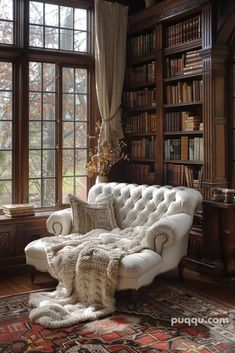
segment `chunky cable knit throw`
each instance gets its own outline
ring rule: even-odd
[[[36,307],[30,311],[30,319],[47,327],[54,328],[69,326],[76,323],[90,319],[96,319],[107,315],[115,311],[115,302],[114,295],[118,280],[119,265],[123,256],[141,251],[146,248],[157,249],[159,251],[163,243],[172,242],[166,234],[152,234],[147,232],[148,228],[144,227],[137,227],[122,230],[117,228],[110,232],[102,230],[94,230],[84,235],[72,234],[66,236],[62,236],[43,238],[47,253],[51,275],[59,280],[59,284],[54,292],[34,293],[30,295],[30,305]]]

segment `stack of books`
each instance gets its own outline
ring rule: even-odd
[[[185,60],[183,70],[183,74],[186,75],[193,74],[197,74],[202,72],[202,59],[201,55],[199,51],[190,51],[192,52],[187,52],[185,56]]]
[[[7,205],[3,205],[3,214],[9,217],[28,216],[36,215],[35,214],[35,209],[34,205],[30,204],[11,204]]]
[[[182,131],[190,131],[199,130],[201,121],[201,117],[196,115],[197,114],[192,114],[188,112],[181,112],[183,113],[182,116],[181,124],[182,126]],[[201,127],[203,128],[202,125]]]

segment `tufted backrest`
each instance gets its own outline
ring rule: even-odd
[[[88,196],[88,202],[96,202],[97,199],[101,197],[111,195],[114,199],[114,207],[117,224],[118,224],[120,228],[132,227],[145,225],[149,226],[157,222],[160,218],[179,213],[185,213],[193,216],[195,209],[201,205],[202,197],[198,191],[194,189],[181,186],[177,187],[156,185],[152,186],[111,182],[113,183],[102,183],[94,185],[90,190]]]

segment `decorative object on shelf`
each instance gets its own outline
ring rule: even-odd
[[[27,216],[34,215],[35,213],[35,208],[33,204],[6,204],[8,205],[3,205],[3,214],[9,217],[13,217],[24,216],[29,215]]]
[[[90,160],[86,165],[87,172],[89,177],[93,177],[96,173],[97,177],[96,183],[101,182],[108,182],[108,175],[113,165],[122,160],[128,160],[128,156],[123,152],[123,148],[127,145],[122,141],[114,147],[106,140],[100,142],[100,130],[101,126],[99,121],[96,125],[96,131],[98,134],[98,142],[97,146],[90,150],[89,154]],[[97,138],[93,136],[89,138]]]
[[[227,203],[234,203],[235,199],[235,189],[221,188],[214,188],[213,191],[212,201],[222,202]]]
[[[219,202],[222,201],[223,203],[224,199],[224,195],[222,189],[223,188],[215,188],[211,191],[213,191],[212,200],[213,201]]]
[[[235,193],[235,189],[224,189],[224,202],[227,203],[233,203],[234,201]]]
[[[155,0],[145,0],[145,7],[147,8],[153,6],[155,4]]]

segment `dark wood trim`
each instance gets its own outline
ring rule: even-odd
[[[60,65],[56,65],[56,94],[57,98],[56,115],[56,121],[57,139],[56,144],[57,142],[56,151],[57,163],[56,167],[57,175],[56,173],[57,181],[56,196],[57,196],[56,200],[57,206],[61,205],[62,203],[62,136],[63,132],[62,127],[62,114],[63,116],[62,107],[62,66]]]
[[[60,5],[61,6],[65,6],[80,7],[86,9],[93,9],[94,1],[92,0],[56,0],[35,0],[33,1],[40,2],[44,2],[52,4]]]
[[[94,64],[94,57],[93,55],[89,53],[85,54],[82,53],[76,54],[68,52],[59,51],[53,51],[38,49],[29,49],[28,58],[33,61],[47,61],[49,62],[62,64],[73,65],[88,67],[92,67]]]
[[[206,2],[206,0],[181,0],[176,2],[175,0],[165,0],[165,1],[157,4],[138,12],[134,14],[129,17],[129,32],[131,33],[141,31],[152,26],[156,25],[156,23],[166,21],[172,21],[172,18],[175,22],[176,16],[178,20],[184,16],[187,11],[187,16],[193,13],[200,11],[202,2]]]

